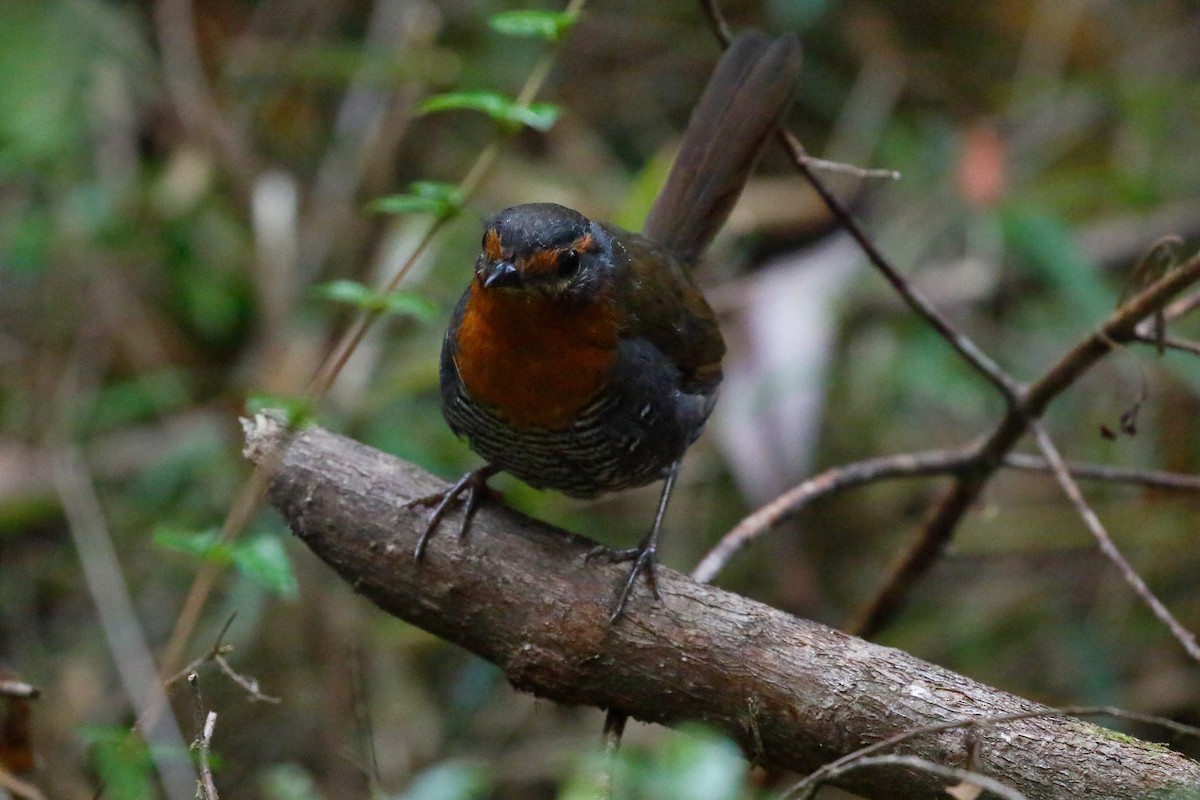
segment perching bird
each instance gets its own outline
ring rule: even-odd
[[[652,529],[635,549],[607,553],[611,559],[635,561],[610,617],[617,621],[641,572],[657,597],[654,569],[658,534],[682,456],[701,433],[715,402],[725,348],[715,315],[694,283],[692,269],[730,213],[762,149],[791,102],[800,67],[800,45],[794,34],[773,39],[752,30],[736,37],[720,59],[692,115],[674,164],[640,234],[590,220],[574,210],[545,202],[505,208],[487,222],[472,281],[457,306],[444,339],[441,363],[442,410],[451,428],[487,461],[445,492],[409,504],[437,504],[415,551],[419,559],[452,500],[466,492],[460,535],[466,531],[490,476],[502,469],[533,486],[584,498],[666,479]]]

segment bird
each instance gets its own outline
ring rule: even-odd
[[[448,508],[461,497],[464,507],[458,534],[464,535],[493,475],[503,470],[535,488],[555,490],[579,499],[664,481],[653,525],[636,548],[588,553],[634,563],[610,611],[610,624],[621,618],[640,573],[657,599],[657,539],[685,450],[700,436],[716,400],[725,346],[716,317],[694,280],[692,271],[729,215],[763,149],[792,102],[800,70],[800,42],[794,34],[772,37],[752,29],[736,36],[720,58],[693,111],[667,179],[649,211],[641,233],[631,232],[554,203],[529,203],[506,208],[486,221],[473,277],[454,310],[443,343],[440,365],[441,408],[448,425],[486,462],[444,491],[409,501],[406,506],[434,505],[414,551],[419,561]]]

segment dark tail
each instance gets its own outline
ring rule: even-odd
[[[774,39],[754,30],[737,35],[720,59],[690,119],[677,156],[663,188],[651,208],[642,232],[689,262],[699,258],[728,217],[764,145],[792,101],[800,69],[800,44],[795,34]]]

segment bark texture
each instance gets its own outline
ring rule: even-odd
[[[458,514],[450,514],[419,564],[411,555],[428,510],[403,510],[405,500],[437,491],[444,483],[413,465],[316,427],[293,435],[271,417],[261,415],[245,423],[248,458],[273,471],[268,496],[298,536],[358,592],[387,612],[460,645],[501,667],[515,688],[560,702],[617,709],[639,719],[670,725],[694,719],[708,723],[736,738],[755,762],[805,773],[870,743],[910,729],[954,720],[1036,711],[1043,707],[895,650],[873,644],[660,568],[661,605],[639,586],[622,621],[608,625],[609,606],[628,567],[583,559],[593,543],[490,502],[483,505],[466,540],[457,540]],[[1200,791],[1200,764],[1178,754],[1072,718],[1047,717],[1009,722],[979,730],[979,769],[1032,798],[1132,798],[1179,790]],[[842,785],[871,798],[945,798],[943,780],[909,770],[876,768],[852,773]],[[955,730],[919,737],[896,750],[952,766],[966,766],[967,732]]]

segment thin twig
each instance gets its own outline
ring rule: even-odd
[[[808,165],[814,169],[826,172],[849,175],[862,179],[873,179],[900,180],[902,176],[899,171],[885,168],[864,168],[851,164],[810,156],[805,157]]]
[[[204,800],[219,800],[213,777],[209,756],[217,715],[215,711],[209,711],[204,724],[202,735],[199,741],[198,758],[201,777],[201,786]]]
[[[189,749],[197,751],[197,759],[200,777],[197,787],[198,800],[219,800],[213,779],[209,756],[211,748],[211,743],[216,720],[216,712],[209,710],[201,725],[201,717],[204,713],[204,705],[197,672],[192,671],[187,674],[187,681],[193,691],[193,710],[194,724],[197,734]]]
[[[270,696],[263,693],[258,680],[241,674],[232,668],[225,656],[233,650],[232,645],[224,644],[223,640],[236,615],[232,613],[219,633],[212,648],[205,654],[195,659],[175,675],[163,681],[164,685],[168,687],[185,677],[191,682],[198,669],[208,662],[215,663],[221,671],[235,683],[247,692],[251,701],[277,704],[281,702],[281,698]]]
[[[797,797],[810,797],[812,792],[825,783],[858,769],[881,766],[892,766],[907,767],[948,779],[968,782],[976,785],[1007,800],[1027,800],[1026,795],[989,776],[967,769],[948,766],[915,756],[905,755],[882,755],[859,758],[842,765],[811,784],[804,783],[803,788],[804,794]],[[784,798],[791,796],[790,792]]]
[[[274,704],[281,704],[281,698],[267,695],[262,692],[258,680],[241,674],[236,671],[231,667],[223,654],[214,655],[213,660],[225,675],[246,691],[252,701]]]
[[[216,637],[213,647],[205,654],[195,659],[174,675],[162,681],[168,688],[183,678],[188,678],[205,663],[213,660],[216,655],[231,651],[233,647],[223,643],[224,637],[236,617],[236,612],[229,616]]]
[[[1200,727],[1190,726],[1161,716],[1138,713],[1110,706],[1067,706],[1058,708],[998,715],[973,719],[959,719],[937,724],[916,727],[871,744],[828,763],[791,787],[783,797],[789,797],[804,789],[805,794],[796,794],[797,799],[808,796],[821,783],[830,777],[830,773],[855,760],[893,747],[916,738],[961,728],[978,730],[997,726],[1006,723],[1032,719],[1054,717],[1083,717],[1106,716],[1158,726],[1200,740]]]
[[[1020,386],[968,336],[954,327],[916,287],[890,263],[858,223],[852,214],[820,179],[809,163],[810,157],[797,137],[789,131],[781,130],[779,135],[794,164],[817,193],[838,222],[855,240],[869,261],[882,275],[916,315],[934,329],[963,360],[990,383],[1004,399],[1010,408],[1016,403]]]
[[[1145,470],[1076,462],[1067,462],[1068,471],[1073,477],[1106,482],[1133,484],[1153,488],[1182,491],[1200,491],[1200,475],[1152,470]],[[1003,465],[1008,468],[1025,471],[1052,472],[1054,467],[1044,458],[1024,453],[1010,453],[1004,458]]]
[[[710,582],[734,554],[770,528],[794,514],[817,498],[853,487],[890,478],[918,476],[953,472],[969,461],[971,454],[960,451],[930,451],[918,453],[880,457],[827,470],[807,480],[756,510],[731,529],[705,556],[690,574],[698,582]]]
[[[1200,306],[1200,291],[1190,295],[1177,299],[1166,307],[1163,312],[1164,318],[1168,321],[1174,320],[1186,315]]]
[[[1165,336],[1160,339],[1153,336],[1143,334],[1139,332],[1133,340],[1139,343],[1150,344],[1167,349],[1174,350],[1200,356],[1200,343],[1184,339],[1177,337]]]
[[[701,582],[711,582],[737,552],[784,520],[790,518],[821,497],[882,480],[960,474],[975,468],[975,453],[969,449],[929,451],[880,457],[829,469],[804,481],[748,515],[720,539],[691,572],[691,578]],[[1200,476],[1180,473],[1112,467],[1085,463],[1069,463],[1068,468],[1072,475],[1089,480],[1135,484],[1157,488],[1182,491],[1200,491]],[[1010,453],[1003,458],[1003,466],[1026,471],[1051,472],[1052,468],[1046,459],[1031,455]]]
[[[1087,503],[1078,486],[1071,476],[1059,452],[1043,426],[1038,421],[1032,421],[1031,426],[1039,447],[1051,465],[1057,481],[1096,541],[1103,555],[1115,566],[1122,577],[1135,593],[1166,626],[1193,659],[1200,663],[1200,646],[1195,635],[1180,623],[1153,593],[1115,545],[1095,512]]]
[[[948,322],[929,300],[891,264],[861,227],[853,215],[836,197],[818,176],[814,168],[816,164],[796,136],[786,129],[781,127],[778,137],[795,166],[820,197],[835,219],[855,240],[870,262],[892,286],[913,311],[928,324],[973,368],[992,384],[1011,408],[1016,403],[1019,385],[972,340]],[[716,37],[723,47],[728,46],[731,39],[730,29],[715,0],[699,0],[702,9]]]

